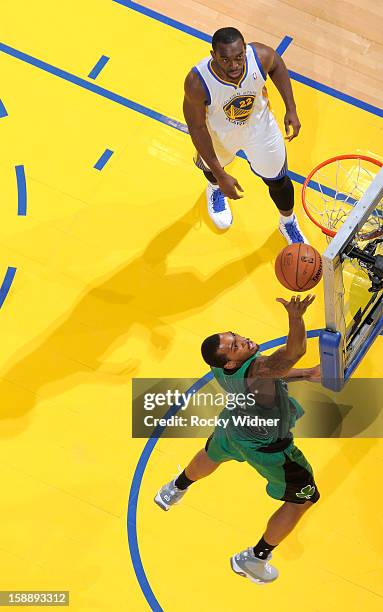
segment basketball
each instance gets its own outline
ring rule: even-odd
[[[278,255],[275,264],[275,273],[280,283],[286,288],[294,292],[303,292],[311,289],[317,285],[322,277],[322,262],[320,254],[315,248],[308,244],[302,243],[297,243],[286,246]]]

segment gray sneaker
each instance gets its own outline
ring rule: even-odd
[[[231,557],[230,563],[234,572],[259,584],[265,584],[273,581],[278,577],[279,573],[277,569],[269,564],[268,561],[271,557],[271,554],[264,560],[255,557],[253,548],[249,547],[249,548]]]
[[[187,489],[183,490],[178,489],[175,484],[175,480],[172,481],[163,486],[158,492],[154,499],[154,502],[166,511],[172,506],[178,503],[187,491]]]

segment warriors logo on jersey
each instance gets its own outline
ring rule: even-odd
[[[237,83],[227,81],[219,76],[215,70],[213,61],[211,57],[205,58],[192,69],[198,76],[205,93],[206,109],[206,123],[211,134],[213,133],[222,141],[229,137],[238,139],[245,138],[245,130],[259,121],[267,107],[267,101],[261,92],[267,78],[254,46],[246,45],[246,59],[242,76]]]
[[[245,123],[249,117],[251,113],[254,104],[255,96],[253,95],[241,95],[233,98],[226,103],[223,108],[227,118],[232,122],[239,123]]]

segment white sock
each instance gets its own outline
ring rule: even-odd
[[[284,224],[292,222],[294,218],[294,213],[290,214],[292,215],[286,216],[285,216],[281,214],[280,217],[281,222]]]
[[[219,185],[217,184],[211,183],[209,180],[208,182],[212,189],[214,189],[214,190],[219,188]]]

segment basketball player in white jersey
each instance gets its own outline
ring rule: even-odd
[[[268,185],[270,195],[280,212],[279,229],[289,244],[297,242],[307,242],[299,227],[293,211],[294,203],[294,188],[287,174],[287,162],[284,140],[269,105],[265,83],[268,74],[284,100],[286,111],[284,120],[287,137],[289,142],[299,134],[300,126],[288,72],[282,59],[271,47],[258,43],[245,44],[242,34],[234,28],[221,28],[213,35],[211,57],[204,59],[191,70],[185,79],[184,114],[190,134],[197,151],[195,162],[203,171],[208,181],[207,191],[208,214],[219,229],[227,229],[232,223],[232,215],[227,198],[238,199],[243,190],[236,179],[225,171],[225,166],[231,162],[239,150],[244,150],[252,171]]]

